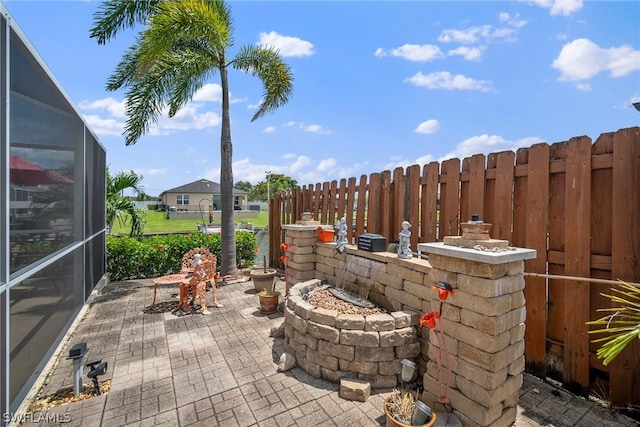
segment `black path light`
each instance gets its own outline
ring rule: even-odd
[[[68,355],[67,360],[73,360],[74,380],[74,395],[78,397],[81,393],[83,388],[82,378],[83,374],[83,358],[87,351],[88,350],[86,342],[79,342],[81,343],[74,344],[69,351]]]
[[[99,385],[98,376],[106,374],[107,368],[107,362],[102,362],[102,360],[98,360],[96,361],[87,363],[86,366],[90,368],[88,375],[87,373],[88,378],[92,379],[96,394],[97,395],[101,395]]]

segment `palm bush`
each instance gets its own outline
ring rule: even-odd
[[[590,334],[606,334],[606,336],[593,340],[594,343],[602,343],[596,354],[599,359],[604,359],[602,363],[606,366],[620,354],[625,347],[635,339],[640,337],[640,289],[637,285],[628,283],[623,281],[619,281],[618,288],[612,288],[612,294],[602,294],[616,304],[616,307],[607,308],[598,310],[598,311],[610,313],[598,320],[587,322],[587,325],[599,326],[601,328],[589,331]]]

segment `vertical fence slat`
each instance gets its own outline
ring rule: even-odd
[[[392,241],[396,241],[401,230],[401,221],[406,219],[405,202],[405,187],[406,187],[404,171],[402,167],[396,167],[393,172],[393,211],[391,227],[393,239]]]
[[[426,183],[422,187],[422,211],[421,236],[423,242],[437,242],[438,187],[439,163],[435,162],[431,162],[423,168],[423,174],[426,179]]]
[[[364,233],[365,211],[366,202],[367,176],[365,175],[361,175],[360,182],[358,188],[357,202],[356,221],[356,237]]]
[[[640,222],[638,218],[640,211],[640,128],[619,130],[614,136],[613,181],[612,215],[617,219],[613,222],[612,239],[612,278],[635,282],[640,282]],[[611,401],[617,405],[626,405],[628,401],[637,404],[640,400],[640,346],[635,339],[611,364]]]
[[[313,212],[312,205],[313,193],[312,189],[312,185],[308,185],[310,186],[304,186],[302,187],[303,199],[303,210],[309,212]]]
[[[346,218],[346,201],[345,197],[346,191],[346,179],[342,178],[339,185],[338,190],[338,209],[337,216],[339,220],[344,217]]]
[[[314,218],[319,221],[321,220],[321,211],[322,213],[321,206],[322,201],[321,192],[321,183],[316,183],[315,187],[314,196],[314,204],[313,208]]]
[[[441,197],[441,211],[439,225],[441,235],[438,237],[451,236],[455,236],[459,235],[459,195],[460,173],[460,160],[455,158],[444,161],[442,165],[442,169],[445,174],[445,183],[441,185],[442,190]]]
[[[322,205],[321,222],[324,224],[331,224],[329,216],[330,196],[329,198],[330,183],[325,181],[322,185]]]
[[[563,257],[565,244],[565,226],[567,225],[565,212],[565,175],[564,168],[566,156],[566,143],[553,143],[550,148],[549,213],[549,254],[548,273],[555,275],[564,275],[564,261]],[[548,284],[548,322],[547,331],[550,344],[549,351],[551,356],[561,360],[564,355],[564,318],[563,314],[565,305],[564,290],[567,283],[563,280],[549,279]],[[555,372],[556,379],[561,380]]]
[[[304,210],[303,205],[303,195],[302,191],[296,191],[291,194],[293,194],[294,206],[293,213],[294,211],[293,219],[296,220],[301,218],[301,214]]]
[[[366,233],[380,233],[380,211],[381,189],[381,179],[379,173],[374,173],[370,175],[369,180],[368,201],[367,206]]]
[[[392,242],[390,225],[391,221],[392,203],[391,193],[392,189],[391,180],[391,175],[390,171],[383,171],[381,174],[381,192],[379,209],[380,215],[380,225],[379,234],[383,235],[387,240],[387,242]]]
[[[406,189],[408,193],[407,208],[407,221],[412,225],[411,242],[411,247],[413,250],[417,250],[417,245],[419,241],[419,218],[420,208],[419,206],[420,202],[419,198],[420,194],[420,168],[418,164],[407,167],[407,187]]]
[[[533,273],[545,274],[547,263],[547,214],[549,207],[549,146],[545,144],[537,144],[528,149],[528,159],[526,185],[526,205],[524,228],[525,226],[525,247],[536,250],[538,256],[534,259],[525,261],[525,271]],[[546,373],[545,363],[546,357],[547,315],[547,299],[546,280],[541,277],[526,277],[524,290],[526,305],[525,355],[528,370],[544,377]]]
[[[564,269],[567,276],[588,277],[590,272],[590,221],[591,155],[591,141],[589,137],[571,138],[566,145],[565,198],[566,219],[572,225],[565,228]],[[589,388],[589,340],[587,323],[589,314],[590,283],[586,281],[565,282],[564,296],[570,303],[564,305],[564,382],[566,386],[582,391],[581,388]]]
[[[606,279],[611,279],[611,264],[610,266],[612,235],[612,197],[613,193],[612,176],[612,167],[607,167],[593,170],[592,175],[591,198],[591,254],[609,258],[609,266],[598,266],[592,264],[591,268],[590,277]],[[604,316],[598,309],[610,308],[610,300],[601,294],[609,294],[611,286],[607,284],[591,283],[590,288],[590,320],[595,320]],[[600,157],[613,157],[613,133],[606,133],[600,135],[592,147],[592,154],[596,159]],[[604,372],[609,372],[610,365],[605,366],[596,356],[599,343],[590,342],[590,363],[592,367]]]
[[[484,210],[485,186],[486,177],[485,162],[485,156],[482,154],[473,155],[469,160],[469,183],[468,208],[467,212],[461,209],[461,221],[467,221],[471,219],[471,215],[477,213],[481,219],[485,219]]]
[[[486,222],[494,224],[494,216],[495,208],[494,204],[496,188],[496,181],[497,153],[492,153],[487,156],[486,165],[484,204],[484,217],[480,217]],[[495,235],[495,233],[492,229],[491,236]]]
[[[512,241],[512,237],[511,232],[513,204],[512,199],[513,191],[514,169],[514,162],[515,154],[511,151],[497,153],[495,189],[493,204],[494,208],[491,236],[498,239]]]
[[[336,217],[337,213],[337,181],[335,180],[330,181],[328,206],[329,204],[328,219],[329,219],[328,224],[335,224],[339,218]]]
[[[346,196],[347,204],[350,208],[346,212],[347,233],[347,237],[349,242],[353,242],[354,241],[353,218],[354,213],[353,211],[353,207],[356,206],[356,196],[355,192],[356,178],[351,176],[347,181],[347,192]]]

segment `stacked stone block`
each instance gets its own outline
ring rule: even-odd
[[[318,241],[317,236],[317,226],[299,225],[286,225],[282,227],[286,230],[285,242],[288,246],[287,254],[282,254],[287,256],[287,279],[286,288],[289,289],[296,283],[314,278],[316,274],[316,245]]]
[[[340,314],[336,311],[316,308],[305,301],[303,296],[319,285],[321,280],[311,280],[292,286],[285,308],[285,350],[295,356],[297,364],[306,372],[317,378],[322,378],[336,383],[345,378],[356,379],[370,383],[372,388],[389,388],[399,385],[400,361],[405,358],[416,358],[420,353],[421,347],[417,339],[417,315],[413,312],[395,312],[391,314],[384,313],[366,316],[350,314]]]
[[[299,365],[313,376],[337,382],[343,377],[370,381],[373,387],[392,387],[399,383],[400,360],[407,358],[417,362],[427,394],[436,402],[446,394],[454,410],[465,426],[509,426],[515,421],[517,400],[524,368],[524,260],[534,258],[535,251],[517,248],[504,252],[488,253],[472,249],[438,243],[419,244],[419,251],[429,253],[428,259],[399,259],[395,253],[362,251],[349,244],[345,253],[337,254],[334,243],[318,243],[315,230],[299,228],[304,226],[283,226],[294,262],[289,263],[289,287],[308,280],[290,296],[285,311],[285,338],[287,350],[296,355]],[[371,319],[369,323],[361,316],[338,315],[327,310],[317,309],[302,300],[301,289],[318,284],[323,278],[333,285],[340,281],[367,287],[369,300],[388,310],[395,321],[395,329],[390,329],[391,321],[386,317]],[[438,326],[444,335],[448,357],[440,341],[441,334],[424,327],[416,327],[419,316],[432,311],[442,312]],[[432,286],[440,280],[454,286],[455,294],[441,304]],[[444,392],[442,379],[449,378],[450,371],[449,391]],[[314,255],[308,257],[310,248],[295,248],[300,245],[312,246]],[[408,327],[407,332],[398,332]]]
[[[441,281],[449,283],[456,291],[443,302],[433,300],[431,310],[443,313],[435,329],[430,330],[427,371],[423,378],[425,389],[435,401],[449,401],[465,426],[510,426],[515,422],[518,397],[524,368],[524,339],[525,303],[523,291],[524,287],[524,258],[530,258],[533,251],[525,251],[520,258],[510,253],[505,253],[504,261],[494,254],[489,261],[479,262],[474,254],[454,247],[448,248],[441,246],[439,252],[429,254],[429,262],[433,268],[431,275],[433,282]],[[448,389],[445,381],[450,377]]]

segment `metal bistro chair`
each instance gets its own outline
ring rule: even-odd
[[[192,302],[199,299],[202,314],[210,314],[206,304],[206,293],[209,282],[212,286],[213,306],[218,308],[224,306],[217,301],[216,288],[216,276],[217,278],[216,268],[217,264],[216,257],[212,255],[202,262],[193,266],[193,274],[184,280],[180,285],[180,303],[179,307],[186,311],[190,311]],[[191,298],[188,294],[191,293]]]

